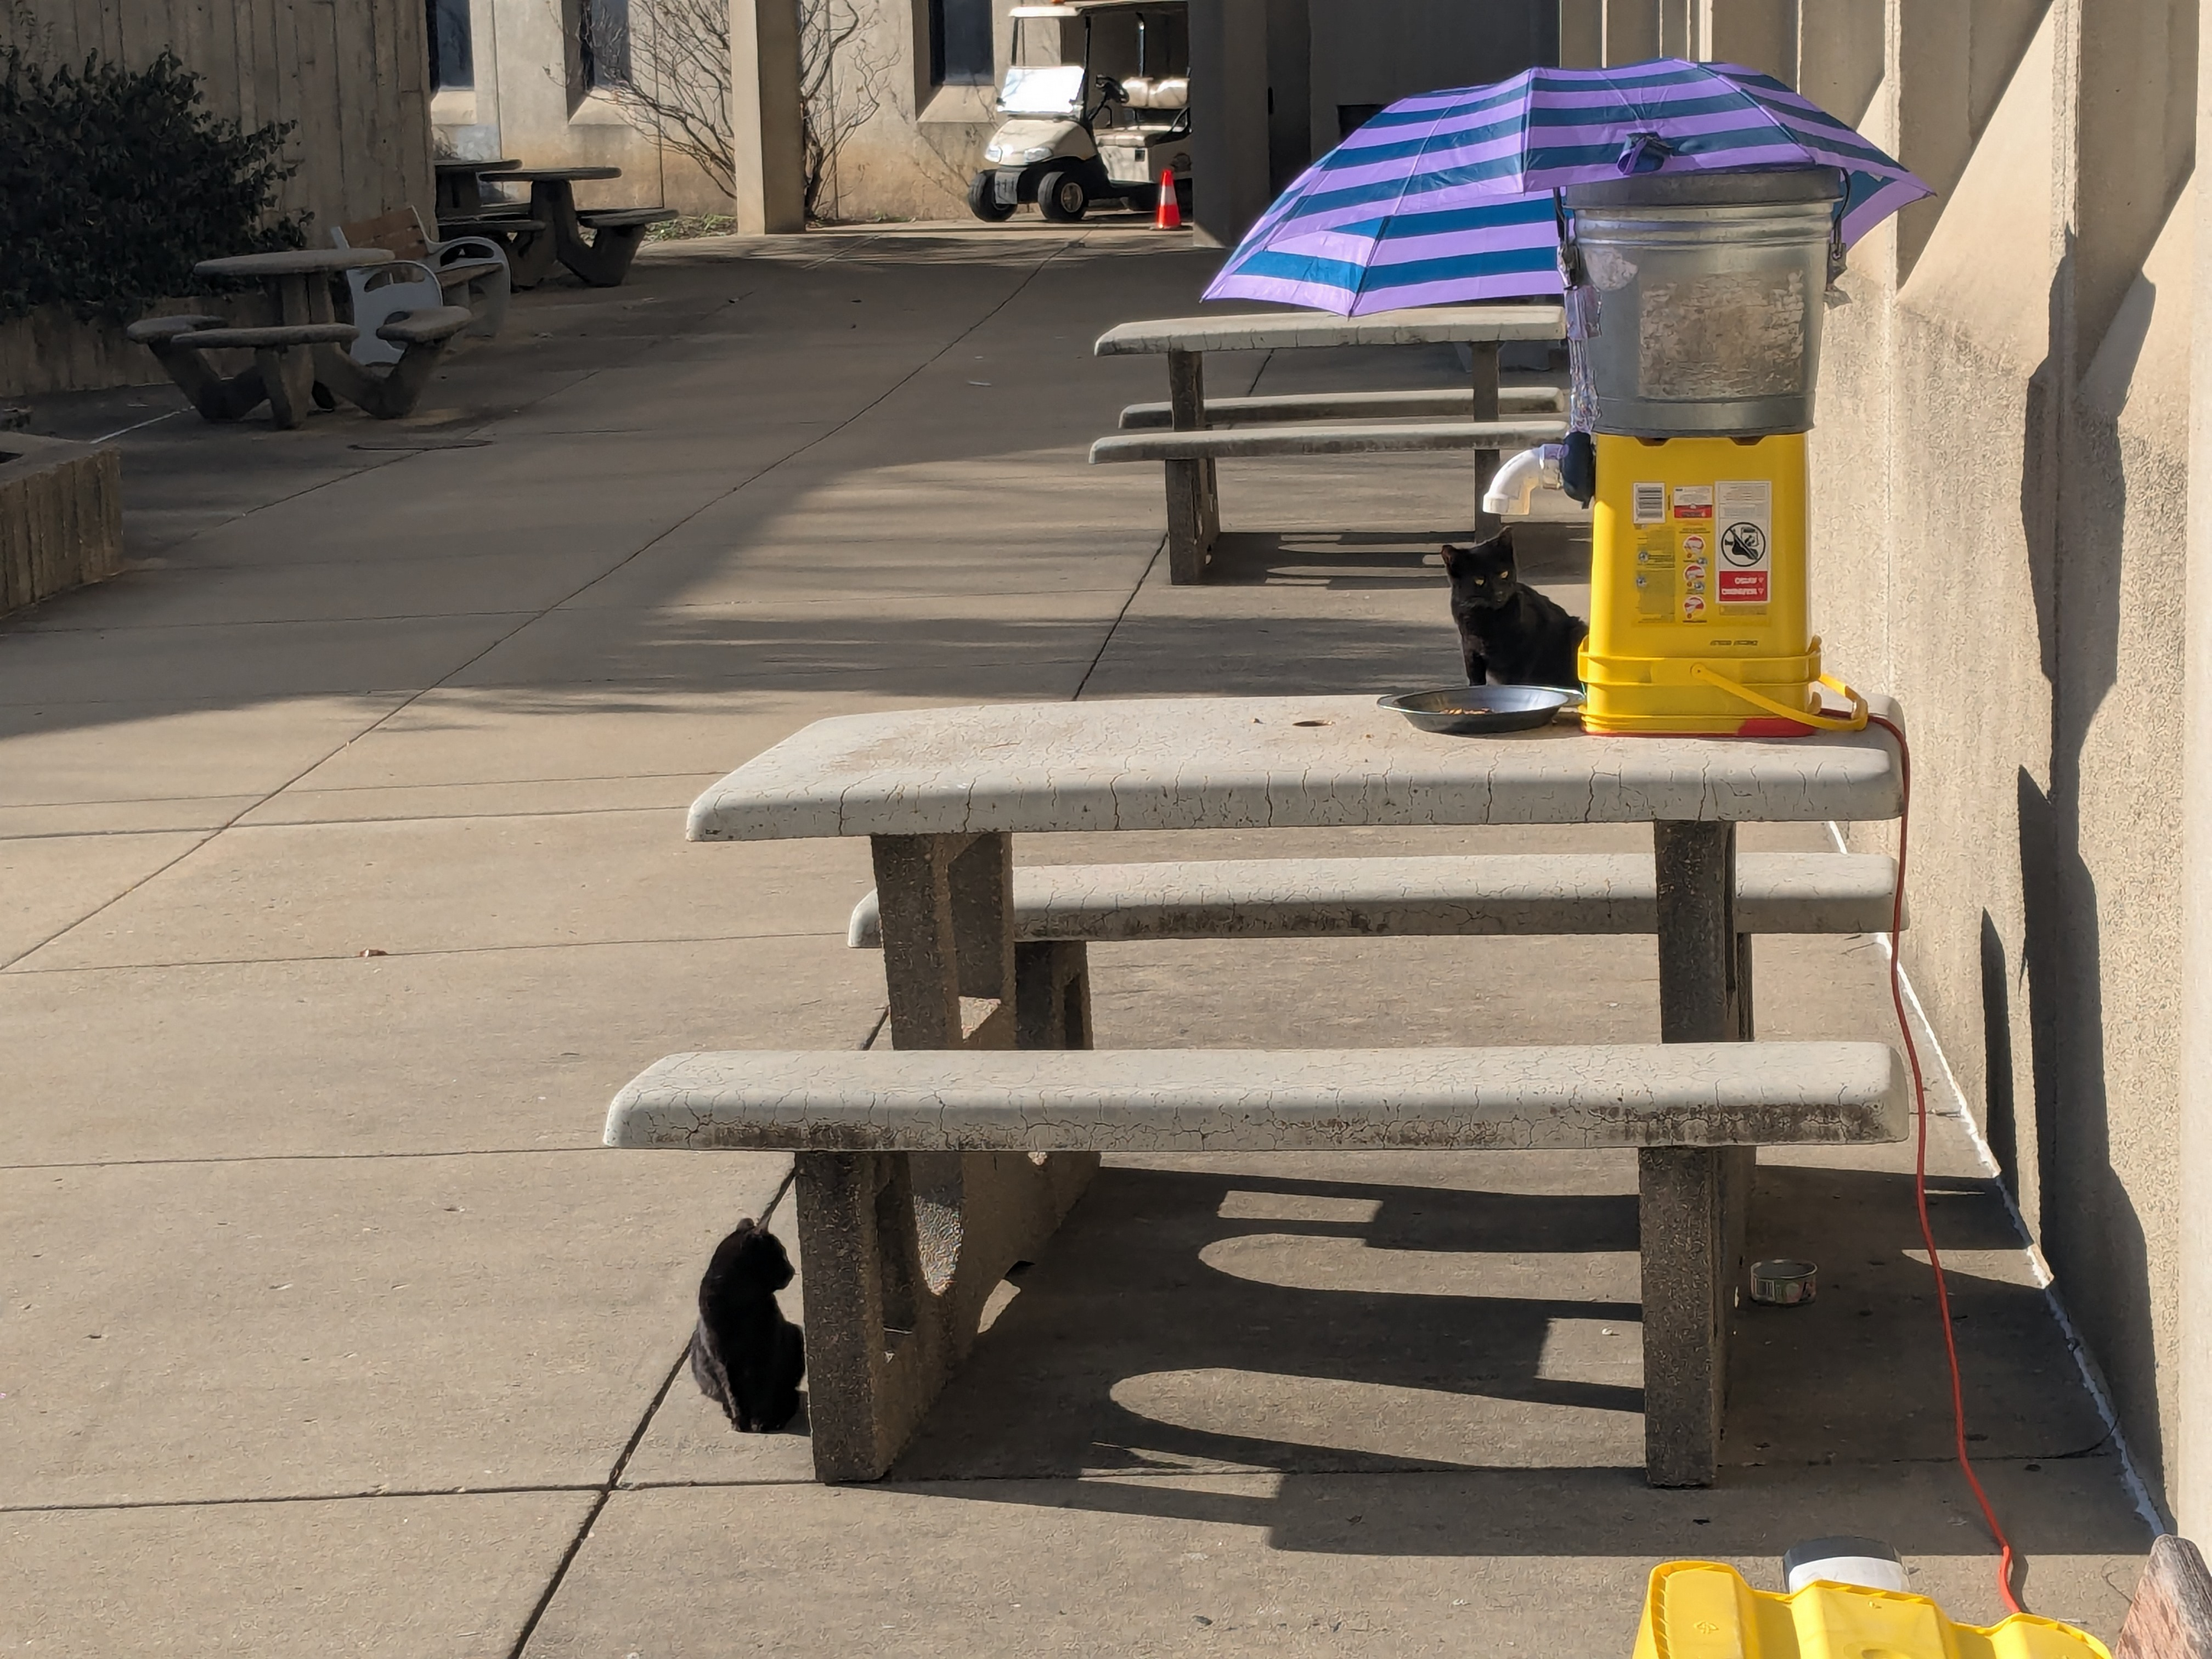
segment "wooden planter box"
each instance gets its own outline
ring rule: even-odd
[[[119,450],[16,433],[0,432],[0,616],[14,611],[47,596],[112,575],[120,565],[122,543]]]

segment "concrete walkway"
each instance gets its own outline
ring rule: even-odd
[[[1820,1303],[1742,1314],[1725,1479],[1710,1492],[1654,1492],[1642,1484],[1633,1161],[1617,1155],[1121,1160],[1104,1171],[1047,1257],[1007,1287],[994,1326],[890,1483],[817,1488],[802,1436],[733,1437],[679,1374],[699,1267],[731,1223],[778,1202],[782,1158],[609,1152],[595,1145],[607,1097],[647,1060],[680,1048],[853,1044],[880,1007],[878,959],[842,944],[865,846],[687,846],[680,809],[713,776],[824,714],[953,701],[1397,687],[1449,682],[1457,663],[1433,542],[1468,521],[1465,478],[1434,459],[1228,469],[1223,568],[1200,589],[1165,585],[1157,472],[1083,464],[1121,404],[1162,396],[1158,364],[1089,355],[1107,325],[1191,309],[1212,258],[1141,230],[1003,228],[708,241],[648,250],[623,289],[548,288],[520,301],[509,338],[458,360],[409,422],[323,416],[297,433],[201,425],[162,390],[55,401],[46,429],[125,435],[131,571],[0,626],[0,1013],[12,1107],[1,1119],[0,1652],[602,1656],[1059,1652],[1625,1654],[1650,1565],[1684,1554],[1734,1560],[1770,1588],[1784,1546],[1838,1530],[1887,1535],[1957,1616],[1995,1617],[1990,1548],[1954,1468],[1936,1328],[1911,1218],[1909,1149],[1767,1160],[1754,1243],[1822,1263]],[[1475,940],[1114,947],[1097,952],[1102,1043],[1386,1044],[1653,1037],[1656,974],[1649,940]],[[2094,1401],[1946,1093],[1936,1101],[1936,1200],[1985,1480],[2026,1553],[2034,1606],[2112,1635],[2148,1537]],[[1762,944],[1758,1002],[1767,1036],[1886,1034],[1880,950],[1856,939]],[[1559,834],[1035,838],[1027,859],[1558,846]],[[1213,363],[1216,392],[1455,380],[1449,356],[1416,351]],[[1533,564],[1571,602],[1581,551],[1553,540]]]

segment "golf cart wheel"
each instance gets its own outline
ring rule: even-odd
[[[1082,173],[1073,170],[1047,173],[1038,185],[1037,200],[1045,218],[1060,222],[1072,222],[1083,219],[1090,203],[1090,191]]]
[[[1015,208],[1012,204],[1002,204],[997,199],[995,171],[985,170],[974,175],[967,190],[967,202],[971,211],[978,219],[993,222],[1002,222],[1012,216]]]

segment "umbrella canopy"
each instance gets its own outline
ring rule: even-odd
[[[1273,300],[1355,315],[1401,307],[1559,293],[1555,190],[1638,173],[1828,165],[1848,175],[1841,229],[1846,246],[1897,209],[1933,191],[1898,162],[1772,77],[1741,67],[1664,59],[1604,70],[1536,69],[1492,85],[1425,94],[1389,106],[1306,171],[1251,228],[1204,297]]]

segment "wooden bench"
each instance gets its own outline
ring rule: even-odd
[[[1468,390],[1437,389],[1274,395],[1211,399],[1205,404],[1204,424],[1207,428],[1261,425],[1304,421],[1435,418],[1463,421],[1475,418],[1473,396]],[[1565,416],[1565,393],[1556,388],[1538,386],[1500,387],[1497,405],[1500,416]],[[1146,430],[1174,428],[1172,404],[1146,403],[1124,407],[1118,424],[1122,430]]]
[[[950,1371],[972,1345],[984,1299],[1027,1247],[1024,1229],[982,1202],[1002,1161],[1067,1170],[1039,1202],[1065,1214],[1097,1153],[1632,1148],[1643,1152],[1640,1209],[1647,1416],[1671,1409],[1660,1378],[1711,1364],[1731,1288],[1717,1268],[1705,1194],[1681,1188],[1669,1150],[1893,1142],[1905,1135],[1910,1087],[1900,1057],[1885,1043],[1680,1042],[1592,1047],[1259,1051],[896,1050],[683,1054],[659,1060],[615,1097],[603,1137],[612,1147],[790,1150],[810,1160],[808,1198],[799,1212],[801,1259],[811,1279],[806,1324],[816,1472],[824,1480],[874,1480],[889,1471]],[[858,1297],[831,1304],[811,1287],[821,1279],[857,1283]],[[1663,1439],[1687,1423],[1649,1431]]]
[[[1419,307],[1352,319],[1300,309],[1149,320],[1118,325],[1095,342],[1096,356],[1161,354],[1168,357],[1168,426],[1179,434],[1197,434],[1207,428],[1216,410],[1262,422],[1311,419],[1303,412],[1264,413],[1256,407],[1269,399],[1206,399],[1202,355],[1218,350],[1263,351],[1342,346],[1464,344],[1471,355],[1469,387],[1437,412],[1468,419],[1452,423],[1477,428],[1504,412],[1498,376],[1498,346],[1505,341],[1556,341],[1565,335],[1564,311],[1548,303]],[[1473,524],[1484,534],[1496,528],[1480,502],[1505,446],[1554,441],[1563,429],[1547,423],[1543,436],[1527,440],[1521,427],[1503,428],[1487,441],[1458,436],[1401,437],[1394,443],[1340,441],[1330,437],[1365,428],[1322,428],[1322,448],[1302,447],[1290,428],[1267,427],[1257,447],[1201,443],[1156,452],[1119,447],[1121,441],[1103,439],[1091,451],[1092,462],[1157,459],[1164,462],[1170,578],[1176,585],[1199,581],[1220,531],[1216,465],[1220,459],[1265,455],[1413,453],[1463,448],[1474,450]],[[1121,420],[1124,429],[1143,430],[1154,424],[1148,412],[1134,422],[1128,415],[1158,406],[1136,404]],[[1342,404],[1340,398],[1290,399],[1304,408]],[[1364,410],[1326,419],[1376,418]],[[1401,407],[1390,415],[1425,412]],[[1387,399],[1422,394],[1382,393]]]

